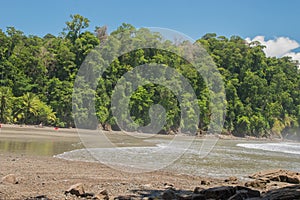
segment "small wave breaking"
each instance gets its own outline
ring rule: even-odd
[[[284,142],[286,143],[281,142],[283,143],[243,143],[237,144],[237,146],[246,148],[251,149],[255,149],[267,151],[278,152],[292,154],[296,154],[300,155],[300,144],[298,143],[290,143]]]

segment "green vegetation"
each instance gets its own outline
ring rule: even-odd
[[[64,127],[75,126],[72,114],[72,96],[74,81],[78,71],[87,54],[109,37],[106,31],[106,27],[97,27],[94,33],[85,30],[89,25],[89,20],[79,15],[73,15],[60,36],[46,34],[43,38],[31,35],[27,36],[13,27],[8,27],[5,33],[0,29],[0,122],[5,123],[54,125]],[[214,34],[208,34],[197,40],[208,52],[214,60],[224,80],[227,102],[224,132],[240,136],[247,135],[261,137],[267,137],[271,135],[283,136],[287,134],[300,135],[300,70],[296,62],[287,57],[279,58],[268,58],[263,51],[263,46],[258,43],[247,44],[242,38],[235,36],[228,38]],[[191,82],[197,97],[200,111],[200,122],[197,128],[204,131],[208,129],[212,110],[209,105],[209,92],[201,76],[184,60],[169,52],[150,49],[140,49],[121,56],[110,65],[99,80],[95,96],[96,114],[100,124],[106,127],[111,126],[117,128],[115,120],[112,116],[111,101],[112,92],[120,77],[130,70],[139,65],[153,63],[161,63],[165,65],[172,66]],[[151,120],[148,115],[150,107],[155,104],[162,104],[166,110],[166,124],[164,128],[165,132],[178,131],[180,120],[180,106],[172,91],[162,86],[154,84],[148,84],[137,89],[131,97],[129,105],[132,118],[137,123],[144,126],[148,124]],[[162,42],[159,35],[151,33],[145,29],[136,30],[132,25],[124,24],[110,34],[115,35],[121,32],[140,41],[146,38],[152,42]],[[106,47],[118,49],[124,48],[122,41],[117,41]]]

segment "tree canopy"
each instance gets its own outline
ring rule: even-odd
[[[67,22],[62,35],[56,36],[49,33],[43,37],[31,35],[27,36],[21,31],[17,30],[13,27],[9,27],[4,31],[0,29],[0,123],[37,124],[53,125],[63,127],[75,126],[72,114],[72,96],[75,78],[81,65],[89,53],[109,37],[106,26],[96,27],[94,32],[87,31],[90,20],[80,15],[71,15],[71,20]],[[279,58],[267,57],[263,51],[264,47],[256,42],[248,43],[242,38],[235,36],[228,38],[209,33],[196,41],[204,47],[215,62],[225,84],[226,100],[226,114],[223,132],[241,136],[247,135],[261,137],[268,137],[274,135],[281,137],[288,135],[300,135],[300,76],[299,63],[288,57]],[[99,78],[95,96],[96,114],[101,125],[105,128],[110,127],[118,129],[116,122],[112,114],[111,99],[113,90],[120,78],[127,72],[140,65],[154,63],[161,63],[175,67],[182,75],[189,79],[195,92],[200,111],[199,115],[200,121],[196,128],[202,131],[206,131],[211,120],[211,109],[209,105],[209,92],[203,79],[197,72],[192,70],[189,63],[170,52],[151,49],[140,49],[119,57],[111,63],[109,68]],[[146,125],[151,122],[150,114],[152,105],[161,104],[166,110],[166,124],[163,129],[164,133],[180,131],[180,105],[173,92],[167,88],[156,84],[148,84],[138,88],[130,98],[129,106],[132,119],[138,124]],[[127,34],[128,38],[134,38],[136,42],[143,41],[146,34],[148,41],[164,44],[159,35],[150,32],[145,29],[137,29],[132,25],[124,23],[110,34],[115,35],[122,33]],[[118,41],[107,46],[107,48],[124,49],[122,42]]]

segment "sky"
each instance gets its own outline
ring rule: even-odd
[[[109,32],[114,30],[124,22],[131,24],[136,27],[159,27],[172,29],[183,33],[196,40],[207,33],[216,33],[228,37],[233,35],[237,35],[249,41],[257,40],[266,46],[265,52],[269,56],[274,56],[279,57],[287,55],[300,60],[300,25],[299,21],[300,17],[300,1],[296,0],[184,0],[138,0],[53,0],[49,1],[33,0],[0,0],[0,29],[5,31],[6,27],[13,26],[27,35],[34,35],[43,36],[50,33],[58,36],[65,26],[65,22],[70,20],[70,14],[79,14],[87,18],[91,21],[89,30],[93,31],[96,26],[101,26],[106,25]]]

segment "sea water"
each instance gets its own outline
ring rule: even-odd
[[[204,143],[211,142],[208,140],[198,139],[192,139],[188,137],[183,137],[183,139],[175,141],[170,146],[170,140],[165,138],[156,138],[144,139],[143,143],[149,143],[149,145],[141,146],[137,145],[133,146],[124,144],[120,147],[117,146],[108,148],[87,148],[75,150],[56,155],[58,158],[91,162],[99,162],[120,170],[135,172],[142,172],[158,170],[164,170],[179,174],[186,174],[200,176],[222,177],[235,176],[241,178],[245,178],[252,173],[263,170],[280,168],[297,171],[300,171],[300,143],[275,142],[236,140],[213,140],[212,144],[204,154],[201,149]]]

